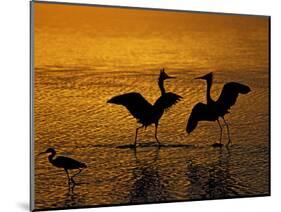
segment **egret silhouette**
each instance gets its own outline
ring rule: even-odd
[[[174,105],[179,101],[180,101],[182,97],[174,93],[170,92],[166,92],[164,86],[164,80],[175,78],[170,76],[165,73],[164,69],[162,69],[159,76],[158,83],[161,93],[161,95],[152,106],[140,93],[133,92],[120,95],[114,97],[106,102],[109,103],[125,106],[134,118],[136,118],[138,123],[142,124],[141,126],[136,128],[134,146],[136,146],[138,130],[144,127],[146,127],[152,124],[155,124],[155,138],[159,146],[160,143],[157,137],[157,130],[160,118],[161,118],[165,111],[167,111],[170,107]]]
[[[245,85],[235,82],[230,82],[225,84],[219,97],[215,102],[211,97],[210,92],[212,84],[213,78],[213,74],[212,72],[208,74],[194,79],[201,79],[207,81],[207,104],[201,103],[197,103],[193,108],[186,127],[186,131],[190,134],[196,127],[199,121],[217,121],[220,128],[220,141],[219,145],[221,145],[222,133],[222,127],[220,123],[219,118],[220,117],[222,118],[227,128],[228,137],[228,141],[227,146],[231,143],[229,128],[228,124],[224,118],[224,114],[230,113],[229,111],[230,107],[234,105],[236,101],[239,94],[246,94],[251,91],[249,86]]]
[[[76,184],[73,178],[79,174],[80,174],[83,168],[87,168],[87,165],[84,163],[78,161],[71,158],[66,157],[62,156],[59,156],[55,158],[56,153],[55,149],[51,148],[49,148],[44,152],[43,152],[38,155],[51,153],[48,157],[49,162],[54,166],[58,168],[63,168],[65,171],[67,175],[68,179],[68,184],[70,185],[71,183]],[[69,175],[68,170],[72,170],[75,169],[79,169],[79,171],[71,177]]]

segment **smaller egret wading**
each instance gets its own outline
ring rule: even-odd
[[[114,97],[106,102],[119,105],[126,107],[133,117],[137,119],[137,122],[141,124],[141,126],[136,128],[134,143],[134,147],[136,147],[138,130],[144,127],[146,127],[152,124],[155,124],[155,138],[159,146],[160,144],[159,140],[157,136],[157,130],[159,123],[159,121],[164,113],[166,111],[175,104],[183,98],[175,93],[170,92],[166,92],[164,86],[164,81],[169,79],[176,78],[170,76],[166,74],[164,69],[162,69],[159,76],[158,83],[159,88],[162,95],[157,99],[153,105],[148,102],[140,93],[133,92],[120,95]]]
[[[83,163],[71,158],[62,156],[55,157],[56,153],[55,149],[51,148],[49,148],[44,152],[42,152],[38,155],[46,154],[50,154],[48,157],[49,162],[54,166],[58,168],[63,168],[67,175],[68,179],[68,184],[70,185],[71,183],[76,184],[73,178],[79,174],[80,174],[83,169],[88,167],[87,166],[85,163]],[[69,172],[67,171],[72,170],[76,170],[74,169],[79,170],[77,173],[70,177]]]
[[[222,137],[223,129],[218,118],[222,118],[227,128],[228,137],[228,141],[227,146],[231,143],[229,128],[228,124],[224,118],[225,114],[231,113],[228,110],[235,104],[239,94],[248,94],[251,90],[249,86],[245,85],[235,82],[230,82],[225,84],[219,97],[216,102],[212,99],[210,94],[211,88],[213,81],[213,72],[200,77],[194,79],[199,79],[206,80],[207,84],[207,93],[206,91],[207,98],[207,104],[201,103],[197,103],[193,108],[188,120],[186,128],[187,133],[190,134],[197,126],[199,121],[217,121],[220,128],[220,135],[219,144],[213,144],[220,146],[223,144],[221,143]]]

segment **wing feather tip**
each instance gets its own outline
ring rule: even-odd
[[[192,115],[191,116],[188,121],[186,128],[186,132],[189,134],[191,134],[192,130],[193,132],[196,127],[198,123],[198,121],[193,118]]]

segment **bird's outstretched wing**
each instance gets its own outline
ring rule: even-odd
[[[182,99],[182,97],[181,96],[171,92],[167,92],[169,93],[166,93],[157,99],[155,103],[154,102],[154,107],[157,108],[161,108],[165,110],[169,109],[170,107],[174,105]]]
[[[251,90],[249,86],[234,82],[230,82],[225,84],[221,93],[221,94],[218,99],[217,102],[223,109],[227,110],[232,106],[234,105],[236,101],[239,94],[246,94],[250,92]]]
[[[207,105],[202,103],[197,103],[193,108],[188,120],[186,128],[187,133],[191,133],[196,127],[199,121],[204,120],[212,120],[216,118],[209,115],[211,114],[209,109]]]
[[[107,101],[107,103],[111,103],[125,106],[133,116],[134,117],[137,119],[141,121],[151,114],[153,109],[153,107],[141,94],[134,92],[130,92],[132,93],[128,93],[116,96]]]

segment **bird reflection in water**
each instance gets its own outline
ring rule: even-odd
[[[135,181],[133,185],[132,189],[130,193],[130,203],[141,203],[158,202],[165,201],[168,197],[168,193],[165,188],[164,184],[161,179],[161,175],[159,174],[157,161],[159,157],[159,148],[149,148],[149,150],[141,151],[137,152],[137,149],[133,150],[133,152],[136,164],[136,167],[133,171]]]
[[[68,188],[68,192],[66,193],[65,198],[64,207],[75,207],[84,205],[84,196],[82,195],[77,194],[79,193],[75,193],[75,188],[76,186],[82,184],[86,184],[84,183],[76,183],[74,184],[70,184]]]
[[[209,169],[208,172],[207,183],[204,188],[207,194],[208,194],[207,198],[213,199],[220,198],[228,197],[238,195],[238,194],[232,187],[234,182],[235,182],[234,178],[232,178],[230,173],[229,170],[229,161],[230,153],[228,149],[227,148],[225,152],[221,149],[220,148],[217,152],[218,156],[218,161],[212,164]]]
[[[248,190],[246,186],[241,183],[237,181],[235,177],[231,175],[230,168],[229,169],[231,154],[230,149],[224,148],[214,149],[215,153],[217,156],[217,161],[210,164],[204,165],[196,164],[191,160],[187,160],[187,171],[186,173],[187,179],[190,183],[187,193],[189,199],[218,199],[222,198],[239,196],[239,191],[243,190],[246,194]]]

